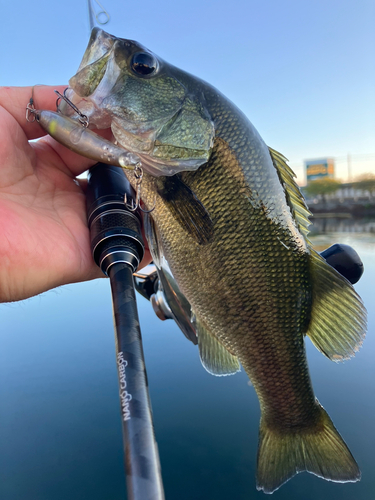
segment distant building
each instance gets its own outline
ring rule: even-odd
[[[325,158],[323,159],[309,160],[305,160],[305,165],[307,185],[310,181],[314,181],[323,178],[334,178],[335,168],[334,158]]]

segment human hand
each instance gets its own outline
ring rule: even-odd
[[[62,93],[65,87],[37,86],[33,87],[0,87],[0,294],[0,303],[23,299],[63,284],[88,280],[104,276],[91,257],[89,230],[87,226],[85,196],[80,185],[75,178],[95,163],[72,152],[59,144],[46,134],[37,123],[28,123],[25,118],[26,108],[32,94],[37,109],[56,110],[55,88]],[[149,253],[145,254],[141,267],[150,261]],[[41,136],[37,142],[28,142]]]

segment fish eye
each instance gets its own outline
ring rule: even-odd
[[[138,75],[144,76],[148,76],[156,72],[157,68],[157,61],[153,55],[146,53],[141,52],[133,55],[131,62],[131,70]]]

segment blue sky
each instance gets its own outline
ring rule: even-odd
[[[347,178],[347,154],[351,153],[352,175],[375,171],[375,29],[375,3],[371,0],[287,0],[223,0],[159,1],[126,2],[122,0],[101,0],[112,17],[105,29],[114,35],[137,40],[164,59],[210,82],[242,109],[258,130],[267,144],[283,153],[298,176],[299,183],[304,181],[303,160],[328,156],[336,158],[337,177]],[[11,2],[0,0],[2,19],[2,43],[0,51],[0,85],[60,84],[66,82],[75,73],[88,41],[89,30],[86,0],[65,0],[59,3],[43,0]]]

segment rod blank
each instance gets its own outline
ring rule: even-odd
[[[143,350],[133,279],[132,270],[129,265],[122,263],[112,264],[108,271],[112,291],[116,344],[116,355],[120,389],[121,415],[122,420],[128,495],[130,500],[164,500],[158,451],[154,433]]]

